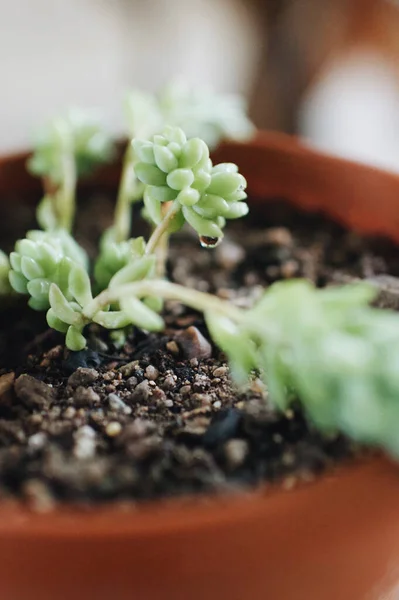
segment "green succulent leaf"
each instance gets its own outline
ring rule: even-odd
[[[9,281],[11,285],[12,288],[17,292],[21,294],[26,294],[28,293],[27,284],[27,280],[22,274],[12,270],[9,273]]]
[[[255,344],[251,338],[244,335],[239,326],[230,319],[221,315],[214,313],[206,312],[204,316],[209,331],[213,339],[229,358],[232,373],[237,383],[242,384],[246,382],[251,371],[256,367],[258,363]]]
[[[79,351],[83,350],[86,346],[86,339],[82,334],[80,329],[75,327],[72,325],[68,327],[66,335],[66,345],[70,350],[75,351]]]
[[[46,319],[49,326],[57,331],[62,333],[66,333],[69,327],[69,325],[61,320],[55,315],[54,311],[50,308],[47,312],[46,315]]]
[[[223,233],[219,226],[215,222],[208,219],[201,217],[193,208],[185,207],[184,205],[183,209],[183,214],[186,220],[191,226],[197,232],[199,236],[202,236],[214,238],[223,238]]]
[[[163,319],[155,312],[138,299],[134,297],[122,297],[120,301],[121,309],[129,318],[131,323],[141,328],[151,331],[159,331],[163,329],[164,325]]]
[[[75,325],[81,322],[81,318],[80,314],[75,311],[71,306],[70,302],[66,298],[58,286],[54,283],[50,285],[49,298],[50,305],[56,317],[69,325]]]
[[[74,264],[69,272],[68,285],[69,291],[72,296],[82,307],[89,303],[93,298],[91,290],[91,284],[89,276],[87,272],[83,266],[78,264]]]
[[[123,311],[101,311],[97,312],[93,318],[93,322],[94,322],[108,329],[118,329],[123,328],[131,324],[131,320],[127,314]]]
[[[113,288],[119,285],[144,279],[149,278],[153,275],[154,271],[156,258],[153,256],[142,256],[144,257],[137,258],[128,264],[114,275],[109,284],[109,288]]]

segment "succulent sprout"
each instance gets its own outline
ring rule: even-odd
[[[161,89],[158,94],[154,95],[135,90],[129,93],[126,100],[126,113],[132,137],[143,137],[147,138],[161,130],[166,125],[176,126],[182,128],[189,138],[199,137],[205,141],[210,148],[215,148],[222,139],[246,140],[253,136],[255,129],[246,112],[247,107],[244,99],[238,95],[217,93],[203,86],[195,88],[182,82],[175,81]]]
[[[113,229],[106,232],[102,239],[100,247],[100,253],[94,267],[94,277],[98,287],[101,291],[106,288],[114,277],[119,273],[118,277],[126,271],[125,267],[134,263],[136,271],[135,277],[131,266],[129,272],[130,281],[134,281],[138,279],[149,275],[148,268],[143,266],[142,258],[144,257],[146,246],[144,238],[140,237],[122,242],[115,242],[113,238]]]
[[[11,268],[9,272],[9,280],[12,287],[17,293],[30,295],[29,305],[36,310],[46,310],[49,306],[49,289],[52,282],[56,282],[63,291],[68,295],[68,278],[71,267],[74,263],[80,264],[85,267],[87,263],[87,258],[83,250],[67,232],[62,230],[55,235],[37,230],[29,231],[26,238],[16,242],[15,249],[10,255]]]
[[[63,176],[63,170],[62,159],[65,152],[70,152],[76,163],[77,174],[85,174],[90,172],[97,164],[108,161],[113,155],[113,145],[109,137],[100,126],[92,114],[77,110],[70,110],[65,117],[54,119],[42,132],[37,142],[35,150],[28,162],[28,168],[33,174],[45,177],[50,177],[54,183],[61,183]]]
[[[238,167],[230,163],[224,163],[214,166],[209,156],[209,148],[201,138],[187,139],[183,131],[177,127],[166,127],[162,135],[155,135],[151,141],[143,140],[134,140],[133,145],[138,161],[135,166],[136,177],[145,184],[144,201],[147,213],[154,223],[158,224],[162,221],[163,215],[161,205],[165,202],[176,201],[181,207],[173,222],[175,228],[180,227],[186,220],[197,232],[201,238],[220,240],[223,236],[223,228],[227,219],[234,219],[247,215],[248,207],[244,200],[247,196],[245,192],[246,180],[238,171]]]

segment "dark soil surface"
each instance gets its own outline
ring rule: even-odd
[[[36,509],[45,510],[60,501],[94,502],[114,500],[136,500],[191,493],[235,491],[277,480],[286,490],[363,451],[339,434],[324,438],[308,424],[297,402],[284,415],[275,411],[262,385],[255,375],[244,391],[233,387],[224,356],[210,343],[202,316],[171,302],[166,306],[166,332],[156,335],[134,330],[121,351],[115,348],[103,330],[92,329],[89,351],[66,354],[59,334],[46,329],[43,315],[25,309],[23,304],[3,310],[0,320],[0,496],[22,498]],[[172,242],[169,276],[175,281],[225,297],[242,306],[250,306],[267,286],[279,279],[306,277],[321,287],[358,278],[373,278],[381,288],[380,304],[397,307],[399,264],[395,247],[387,242],[364,239],[318,216],[304,216],[279,203],[263,220],[267,227],[249,229],[245,222],[231,226],[224,242],[215,250],[201,249],[195,237],[186,232]]]

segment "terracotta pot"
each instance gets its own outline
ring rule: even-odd
[[[73,599],[118,600],[265,600],[379,600],[399,597],[399,472],[396,466],[381,458],[343,468],[295,491],[264,490],[233,497],[177,500],[153,503],[129,509],[102,506],[84,512],[65,507],[44,515],[33,514],[16,504],[3,504],[0,508],[0,595],[5,600],[67,600]],[[284,197],[308,210],[322,210],[354,229],[368,233],[381,233],[399,241],[399,176],[312,152],[290,138],[282,135],[262,134],[252,144],[225,144],[217,153],[217,159],[237,162],[248,179],[249,189],[254,201],[271,197]],[[24,192],[36,189],[31,179],[23,174],[23,156],[0,161],[0,195],[12,187]],[[109,167],[99,175],[103,184],[115,185],[117,170]]]

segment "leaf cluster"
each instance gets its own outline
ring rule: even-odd
[[[245,216],[248,211],[248,205],[243,201],[246,197],[246,180],[238,171],[238,167],[230,163],[222,163],[214,166],[209,156],[209,149],[205,142],[199,138],[192,138],[188,140],[183,130],[177,127],[166,127],[161,135],[156,135],[150,140],[134,139],[133,145],[138,161],[135,165],[135,172],[138,179],[145,184],[144,202],[148,215],[155,224],[159,224],[163,218],[162,203],[176,201],[180,207],[173,220],[173,230],[177,229],[187,222],[202,236],[219,239],[223,237],[223,229],[227,219],[233,219]]]

